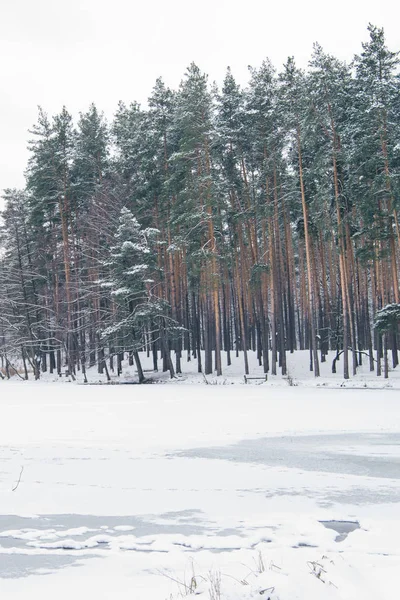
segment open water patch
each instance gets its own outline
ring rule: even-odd
[[[342,542],[347,538],[349,534],[358,529],[360,529],[360,525],[358,521],[351,521],[331,520],[326,521],[319,521],[322,525],[328,529],[334,530],[338,534],[335,539],[336,542]]]
[[[40,515],[31,517],[24,517],[16,515],[0,515],[0,578],[25,577],[29,575],[42,575],[69,566],[79,566],[82,560],[87,558],[103,556],[113,547],[140,552],[167,552],[158,544],[153,545],[154,540],[160,536],[175,536],[180,537],[198,535],[227,537],[233,534],[233,530],[217,529],[213,523],[203,523],[201,519],[201,511],[194,509],[140,517],[131,515],[123,516],[104,516],[73,514]]]
[[[63,568],[73,566],[79,567],[83,559],[87,559],[92,557],[91,555],[77,556],[54,554],[33,554],[16,553],[14,554],[0,554],[0,578],[6,579],[21,578],[33,575],[45,575]]]
[[[266,437],[241,441],[233,445],[192,449],[176,452],[175,456],[194,458],[216,459],[242,463],[254,463],[274,467],[285,467],[314,472],[320,472],[400,480],[400,433],[375,434],[363,433],[356,434],[336,434]],[[391,449],[385,455],[385,447]]]

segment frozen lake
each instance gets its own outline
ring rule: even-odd
[[[318,390],[275,390],[271,399],[260,386],[245,389],[190,386],[116,386],[112,388],[39,385],[10,385],[2,403],[0,462],[0,592],[9,599],[24,597],[28,589],[41,598],[49,598],[62,587],[60,599],[78,593],[83,579],[96,593],[96,598],[107,599],[121,578],[135,577],[135,586],[141,586],[141,598],[165,600],[171,581],[158,574],[165,569],[186,569],[190,560],[206,565],[221,561],[244,560],[267,547],[268,555],[282,558],[288,552],[329,554],[339,552],[360,556],[395,557],[400,513],[400,411],[396,393],[381,391],[379,401],[367,391],[324,391],[323,401]],[[120,598],[130,597],[123,585],[119,591]],[[98,580],[104,568],[111,580]]]

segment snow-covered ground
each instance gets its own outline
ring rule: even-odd
[[[343,379],[343,356],[336,363],[336,373],[332,374],[332,364],[337,352],[330,351],[325,362],[320,363],[321,376],[316,379],[310,369],[310,360],[309,351],[297,351],[291,354],[287,352],[287,376],[282,377],[278,366],[276,376],[269,374],[266,382],[262,366],[259,365],[255,352],[248,352],[248,358],[250,370],[249,376],[261,378],[248,381],[248,385],[264,385],[268,387],[285,387],[289,386],[335,388],[351,388],[400,389],[400,367],[393,369],[389,368],[389,378],[377,377],[375,372],[370,373],[368,356],[362,353],[362,365],[358,366],[356,375],[347,380]],[[154,372],[152,356],[148,356],[144,353],[140,353],[142,364],[146,377],[155,383],[227,385],[239,384],[245,386],[244,373],[244,362],[242,352],[236,357],[235,352],[231,352],[231,365],[227,366],[225,352],[222,353],[222,361],[223,375],[219,377],[198,373],[198,365],[196,359],[187,360],[187,354],[185,350],[182,354],[182,372],[171,382],[168,372]],[[129,367],[126,359],[123,364],[123,373],[121,377],[117,376],[116,371],[109,370],[112,382],[137,381],[137,375],[135,367]],[[96,367],[87,370],[88,383],[106,383],[106,374],[99,375]],[[43,373],[41,381],[60,382],[71,382],[63,376],[60,380],[57,374]],[[82,373],[78,371],[77,378],[77,383],[83,383]],[[349,369],[352,374],[352,357],[349,351]],[[204,368],[204,352],[201,362]],[[163,365],[159,359],[159,369]]]
[[[172,600],[194,593],[205,600],[269,598],[283,600],[388,600],[397,599],[400,587],[400,396],[396,388],[396,370],[388,381],[378,380],[382,389],[330,389],[343,378],[323,376],[318,387],[304,370],[304,365],[288,365],[297,386],[279,378],[260,384],[227,385],[243,381],[241,365],[232,366],[232,375],[226,374],[226,385],[184,385],[197,379],[186,375],[179,382],[167,385],[121,386],[60,385],[53,383],[1,382],[0,417],[0,597],[9,600],[35,599]]]

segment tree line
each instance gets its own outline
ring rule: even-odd
[[[398,363],[399,334],[396,319],[387,327],[374,327],[374,320],[397,313],[399,303],[400,85],[398,53],[388,50],[383,30],[370,24],[369,37],[350,65],[340,61],[316,44],[307,70],[301,70],[290,57],[279,73],[267,59],[257,68],[249,68],[249,85],[240,88],[229,67],[221,88],[209,84],[206,75],[192,62],[176,92],[157,79],[147,106],[120,103],[110,124],[93,103],[75,124],[66,108],[51,118],[41,109],[32,130],[24,190],[6,189],[1,231],[0,285],[0,352],[4,374],[38,378],[45,371],[74,375],[94,366],[109,379],[111,370],[121,374],[125,360],[136,365],[140,381],[144,381],[140,350],[152,355],[154,367],[180,374],[183,360],[196,360],[199,372],[222,374],[224,364],[230,364],[232,353],[243,353],[244,371],[249,373],[248,352],[255,351],[265,372],[286,374],[286,352],[309,349],[311,370],[317,375],[330,350],[342,361],[345,379],[365,360],[378,375],[389,373],[389,353],[394,368]]]

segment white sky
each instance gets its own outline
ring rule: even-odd
[[[329,2],[316,0],[202,0],[195,3],[190,0],[39,0],[0,0],[0,189],[24,186],[23,173],[27,159],[26,143],[29,137],[28,130],[37,119],[37,105],[41,105],[50,115],[59,111],[64,104],[75,115],[85,110],[92,100],[111,118],[119,100],[145,102],[158,76],[162,76],[168,85],[176,88],[190,62],[194,60],[212,79],[221,82],[227,65],[231,66],[237,80],[244,84],[247,80],[247,65],[258,66],[267,55],[278,68],[289,55],[294,55],[300,65],[306,66],[314,41],[318,41],[325,50],[349,61],[367,38],[366,29],[368,22],[384,27],[389,48],[400,51],[400,3],[396,0],[337,0]]]

